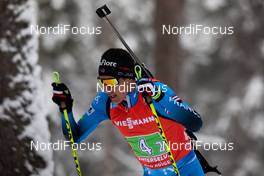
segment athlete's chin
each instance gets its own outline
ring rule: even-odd
[[[111,101],[115,103],[119,103],[123,100],[119,100],[121,99],[117,97],[111,98],[110,96]]]
[[[109,96],[110,100],[115,103],[119,103],[122,102],[123,99],[116,95],[114,96]]]

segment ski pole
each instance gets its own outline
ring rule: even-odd
[[[165,144],[166,152],[168,153],[170,160],[170,161],[177,176],[181,176],[180,175],[178,168],[174,159],[167,139],[162,126],[156,110],[152,100],[151,96],[147,95],[145,97],[147,104],[149,104],[150,107],[153,115],[154,115],[155,121],[159,129],[160,135],[161,135],[163,140]],[[142,74],[141,68],[138,64],[136,67],[135,65],[135,71],[137,79],[140,79],[141,77],[141,72]]]
[[[61,105],[62,109],[63,107],[63,112],[66,124],[67,131],[68,133],[68,137],[70,140],[71,145],[72,153],[74,160],[75,165],[78,176],[82,176],[81,170],[78,158],[77,150],[75,149],[74,148],[74,142],[72,130],[70,125],[68,113],[67,111],[65,102],[62,102]],[[60,77],[58,72],[53,72],[53,81],[57,84],[61,83],[60,81]]]
[[[145,67],[145,66],[135,54],[132,50],[128,45],[121,35],[118,31],[114,24],[111,21],[107,16],[108,15],[111,13],[110,9],[105,5],[103,5],[103,6],[97,9],[96,12],[99,17],[103,19],[110,25],[114,32],[117,36],[128,51],[132,57],[133,57],[135,62],[141,66],[141,67],[150,79],[151,78],[153,77]]]

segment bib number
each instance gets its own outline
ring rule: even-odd
[[[152,149],[149,147],[147,145],[144,139],[140,139],[139,144],[139,148],[140,146],[141,151],[145,152],[149,155],[152,155]]]
[[[157,132],[158,133],[148,134],[150,135],[138,136],[128,137],[126,138],[128,142],[132,148],[135,154],[140,157],[155,156],[156,156],[167,153],[166,152],[166,144],[164,143],[162,138],[160,134]]]

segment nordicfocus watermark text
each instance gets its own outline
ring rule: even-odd
[[[192,141],[184,143],[171,143],[169,140],[168,144],[170,148],[171,151],[201,149],[207,151],[232,151],[236,148],[235,147],[233,142],[207,142],[196,140],[198,141]],[[47,143],[36,141],[31,141],[30,146],[30,150],[43,151],[51,151],[49,150],[58,151],[64,151],[71,147],[71,145],[70,141],[63,141],[59,140],[56,142],[51,143],[51,142]],[[77,150],[86,151],[101,151],[102,149],[102,143],[86,143],[82,142],[84,143],[74,143],[73,145],[73,149]],[[163,142],[157,142],[156,144],[159,148],[161,152],[166,150],[166,144],[163,140]]]
[[[200,149],[207,151],[232,151],[235,149],[234,144],[233,142],[207,142],[196,140],[198,141],[192,141],[185,143],[171,143],[169,140],[168,144],[170,148],[171,151],[185,150],[189,150]],[[158,142],[156,143],[157,147],[159,147],[161,152],[166,150],[166,144],[163,140],[163,142]]]
[[[97,92],[114,92],[118,91],[119,92],[130,92],[136,89],[137,89],[138,92],[146,92],[144,91],[150,92],[154,95],[159,92],[164,92],[168,91],[168,89],[167,85],[154,85],[150,83],[148,84],[138,86],[137,83],[128,83],[130,84],[124,83],[116,85],[103,85],[97,82],[96,87]]]
[[[32,150],[41,151],[51,151],[49,150],[58,151],[63,151],[72,146],[70,141],[65,141],[59,140],[55,142],[48,142],[48,143],[36,141],[31,141],[30,145],[30,149]],[[87,143],[81,142],[83,143],[74,143],[73,145],[73,149],[84,151],[98,151],[102,150],[102,143]]]
[[[191,25],[183,26],[178,26],[166,25],[162,25],[162,34],[165,35],[196,35],[200,34],[209,35],[233,35],[234,33],[234,27],[232,26],[207,26],[199,24],[189,24]]]
[[[55,26],[47,26],[31,25],[30,30],[31,30],[31,34],[44,35],[63,35],[67,34],[80,35],[98,35],[102,33],[102,27],[98,26],[72,26],[68,24],[59,24]]]

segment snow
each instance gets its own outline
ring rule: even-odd
[[[139,46],[138,44],[138,40],[136,38],[133,34],[130,33],[125,36],[124,37],[126,41],[130,48],[134,49],[132,50],[137,50]],[[120,42],[118,39],[116,42],[116,44],[117,46]]]
[[[140,168],[140,166],[137,160],[133,157],[132,157],[120,149],[116,147],[113,149],[112,156],[116,159],[121,163],[123,164],[132,171],[137,171],[139,172],[138,168]],[[140,175],[144,174],[142,173],[143,174],[138,174]],[[132,172],[131,175],[133,175]],[[140,171],[142,172],[141,169]]]
[[[226,1],[224,0],[203,0],[203,4],[207,10],[211,11],[215,11],[226,5]]]
[[[249,132],[253,138],[260,138],[264,137],[264,112],[260,111],[263,106],[264,88],[264,84],[263,80],[261,76],[255,75],[251,79],[246,87],[245,95],[241,97],[230,97],[222,108],[225,109],[220,116],[215,129],[216,131],[225,132],[230,127],[232,118],[240,118],[239,122],[242,128],[249,131]]]
[[[55,164],[57,165],[56,166],[55,175],[60,176],[68,175],[69,173],[68,174],[64,167],[64,163],[60,162]]]
[[[215,41],[213,37],[213,35],[205,34],[204,34],[201,32],[196,35],[181,35],[181,44],[183,44],[183,47],[189,50],[196,52],[205,53],[203,52],[209,53],[214,51],[215,45]],[[200,24],[198,25],[209,26],[208,24],[207,24]]]
[[[121,8],[125,9],[125,14],[128,19],[133,19],[131,20],[137,19],[137,22],[142,24],[147,22],[151,22],[152,18],[151,17],[151,13],[154,8],[154,3],[153,3],[149,0],[144,2],[139,0],[129,1],[131,0],[118,0],[118,4]],[[141,6],[138,6],[138,4],[141,4]]]
[[[264,111],[263,113],[257,114],[253,120],[251,124],[251,127],[249,129],[249,133],[251,134],[252,138],[256,138],[254,139],[260,138],[264,138]]]
[[[144,36],[145,38],[144,39],[149,43],[153,43],[155,39],[154,36],[154,30],[153,29],[149,29],[149,30],[144,31]]]
[[[52,33],[43,35],[41,35],[42,43],[45,49],[50,51],[58,46],[59,46],[59,44],[64,42],[65,41],[66,41],[70,34],[71,33],[66,32],[65,34],[61,35],[56,35]],[[65,21],[61,23],[62,25],[67,24],[68,26],[68,21]]]
[[[11,46],[11,44],[5,39],[1,39],[0,42],[0,47],[1,51],[10,52],[16,52],[16,48]]]
[[[224,109],[225,109],[221,115],[221,116],[216,124],[215,130],[218,131],[225,132],[230,127],[231,123],[230,123],[232,118],[237,116],[242,110],[241,100],[239,98],[235,97],[231,97],[226,103],[223,108]]]
[[[77,65],[76,60],[72,55],[68,53],[66,53],[62,54],[62,55],[58,57],[59,63],[63,68],[73,72],[77,69]]]
[[[254,172],[258,171],[258,169],[259,171],[261,166],[260,163],[258,161],[257,156],[256,158],[255,154],[247,154],[246,156],[245,154],[244,160],[239,162],[241,163],[239,168],[238,169],[234,174],[234,176],[240,176],[255,175]],[[249,174],[250,173],[252,174]]]
[[[214,135],[210,135],[201,133],[196,134],[197,136],[197,138],[198,140],[203,142],[204,143],[220,143],[218,144],[223,143],[227,141],[223,138],[219,136]]]
[[[9,110],[11,106],[12,107],[19,107],[19,102],[15,101],[11,101],[10,99],[4,99],[3,102],[0,107],[0,114],[1,114],[0,118],[6,120],[12,120],[9,116],[4,113],[5,110]]]
[[[215,51],[216,47],[216,38],[212,35],[208,35],[201,33],[199,33],[195,35],[188,35],[184,34],[180,35],[180,42],[183,48],[192,53],[195,53],[194,57],[191,57],[189,63],[190,61],[189,66],[195,64],[204,65],[208,65],[211,63],[211,59],[207,56],[209,55]],[[204,26],[208,26],[209,25],[203,24]]]
[[[58,10],[62,9],[65,4],[65,0],[51,0],[51,5],[54,9]]]
[[[31,173],[33,170],[33,168],[29,162],[30,161],[25,161],[25,166]]]
[[[263,106],[264,90],[264,84],[263,80],[261,76],[254,76],[249,82],[248,86],[247,86],[245,95],[243,101],[244,106],[249,109],[256,108],[261,108],[259,107]]]

